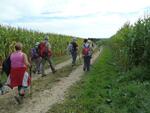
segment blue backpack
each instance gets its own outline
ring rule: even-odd
[[[74,48],[72,43],[70,43],[68,48],[70,53],[74,52]]]
[[[32,48],[31,51],[31,59],[35,59],[39,57],[38,50],[38,48]]]

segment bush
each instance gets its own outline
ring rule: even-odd
[[[139,67],[134,67],[132,70],[127,73],[128,79],[131,80],[136,80],[141,81],[150,80],[150,75],[149,77],[150,72],[149,69],[148,69],[145,67],[137,66]]]

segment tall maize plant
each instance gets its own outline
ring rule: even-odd
[[[116,51],[115,50],[117,56],[119,60],[118,60],[120,65],[126,70],[131,69],[132,67],[141,65],[144,66],[149,66],[150,64],[150,17],[147,17],[143,19],[139,19],[134,25],[130,25],[129,23],[126,23],[115,35],[111,37],[112,46]]]
[[[53,55],[56,56],[62,56],[66,54],[66,51],[68,44],[72,39],[72,37],[70,36],[61,35],[57,34],[51,34],[49,33],[45,34],[41,32],[31,31],[33,30],[27,30],[19,28],[15,28],[8,26],[1,26],[0,24],[0,64],[5,58],[5,57],[9,55],[14,49],[15,43],[19,41],[19,42],[23,43],[23,51],[28,54],[31,48],[34,47],[34,46],[36,42],[40,42],[44,40],[45,35],[48,35],[49,37],[49,41],[52,47]],[[82,39],[79,39],[78,37],[78,44],[80,45],[82,43]]]

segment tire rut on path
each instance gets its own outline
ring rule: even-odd
[[[34,97],[29,101],[28,102],[27,104],[24,104],[21,110],[16,113],[45,113],[50,109],[53,104],[58,103],[63,101],[65,96],[65,92],[66,92],[68,88],[76,82],[79,81],[81,76],[84,75],[83,69],[83,65],[79,65],[81,66],[78,66],[75,70],[70,73],[68,77],[61,78],[59,82],[55,83],[55,85],[49,90],[45,90],[41,92],[40,92]],[[99,55],[101,53],[102,49],[101,47],[101,51],[96,53],[96,54],[93,55],[92,62],[93,63]]]

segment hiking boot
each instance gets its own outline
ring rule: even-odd
[[[86,71],[85,67],[84,66],[83,71]]]
[[[36,71],[34,70],[33,69],[33,73],[36,74]]]
[[[3,86],[2,83],[0,83],[0,90]]]
[[[54,71],[52,71],[53,74],[57,72],[55,69]]]
[[[76,65],[75,63],[72,63],[72,67]]]
[[[90,68],[87,68],[87,71],[90,71]]]
[[[88,68],[87,71],[90,71]]]
[[[47,74],[42,74],[42,77],[45,77],[46,75]]]
[[[39,70],[37,74],[41,74],[41,72]]]
[[[23,96],[17,96],[19,97],[16,96],[14,97],[18,104],[22,104],[23,100]]]

